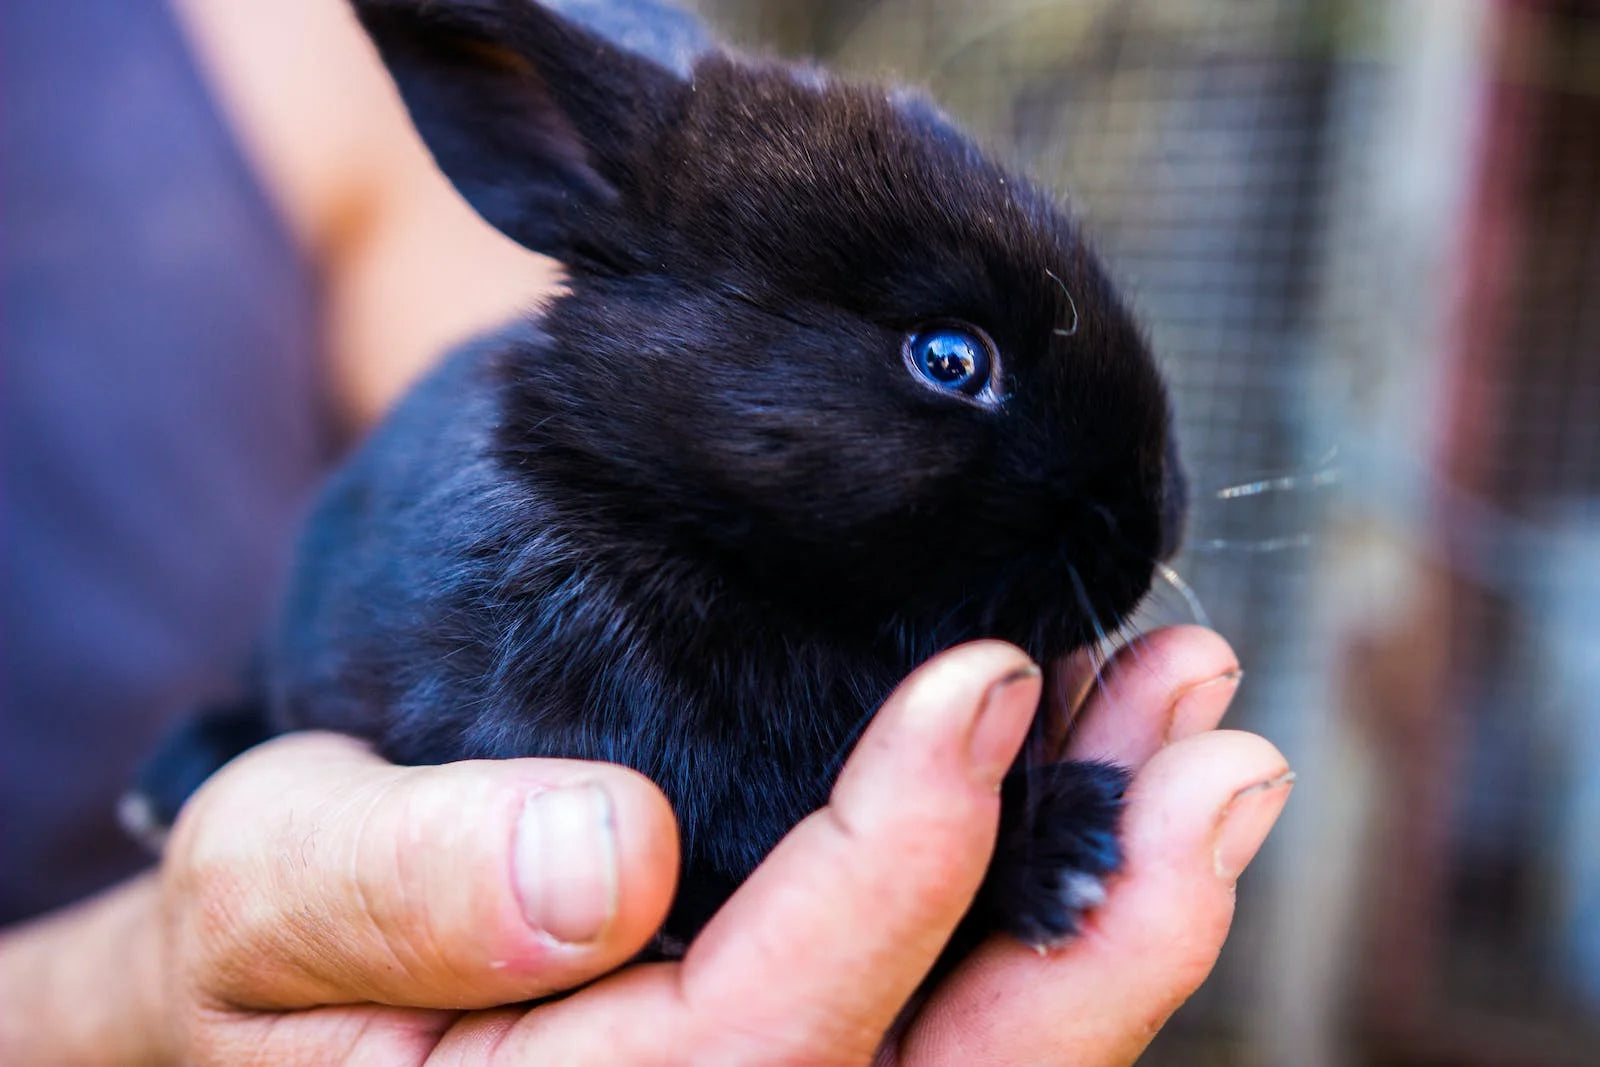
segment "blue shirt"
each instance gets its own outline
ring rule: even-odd
[[[25,917],[106,885],[148,862],[114,825],[115,800],[165,727],[200,704],[235,692],[282,581],[295,526],[332,451],[318,364],[313,280],[214,108],[168,9],[156,0],[13,0],[4,7],[0,63],[0,173],[4,362],[0,375],[4,473],[5,626],[0,638],[0,924]]]

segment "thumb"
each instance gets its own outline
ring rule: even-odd
[[[355,1002],[438,1008],[475,1008],[510,1003],[573,987],[622,964],[643,946],[664,917],[675,886],[678,859],[675,823],[665,798],[648,779],[618,766],[563,760],[524,759],[403,768],[386,764],[352,739],[305,733],[268,742],[226,767],[185,806],[167,851],[163,872],[178,950],[207,999],[233,1009],[292,1009]]]

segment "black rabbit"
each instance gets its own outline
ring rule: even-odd
[[[656,59],[528,0],[357,0],[356,7],[442,170],[485,218],[515,240],[567,263],[570,287],[538,315],[457,352],[413,392],[332,481],[306,532],[281,622],[265,651],[262,707],[274,730],[324,726],[368,738],[392,761],[430,763],[477,757],[562,756],[622,762],[654,778],[674,805],[682,829],[684,876],[660,944],[681,947],[794,824],[825,801],[836,771],[869,716],[902,677],[936,651],[979,635],[1007,638],[1047,663],[1123,620],[1145,593],[1181,522],[1183,495],[1164,388],[1137,328],[1073,223],[1050,196],[993,162],[921,97],[713,49],[684,21]],[[1003,928],[1036,945],[1067,937],[1119,861],[1115,832],[1125,774],[1109,765],[1069,762],[1020,767],[1007,780],[998,853],[963,937]],[[181,801],[170,753],[145,783],[158,810]],[[257,735],[248,715],[213,744],[228,750]],[[196,727],[174,749],[204,744]]]

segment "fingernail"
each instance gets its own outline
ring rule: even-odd
[[[1014,760],[1023,735],[1037,707],[1038,683],[1042,673],[1037,665],[1029,663],[1002,676],[989,686],[974,724],[969,743],[970,759],[975,773],[996,788]],[[1025,711],[1018,708],[1018,700],[1028,703]]]
[[[1221,719],[1235,695],[1244,675],[1243,669],[1236,668],[1180,691],[1175,700],[1168,717],[1164,743],[1170,743],[1214,727]]]
[[[1255,856],[1281,813],[1295,780],[1295,774],[1291,769],[1274,777],[1257,782],[1238,791],[1229,800],[1220,813],[1212,853],[1214,872],[1219,879],[1229,883],[1235,882]]]
[[[596,941],[614,916],[617,906],[618,859],[613,810],[608,794],[598,784],[586,783],[529,795],[517,825],[514,849],[514,875],[526,921],[559,942],[582,944]]]

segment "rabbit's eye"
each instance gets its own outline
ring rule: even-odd
[[[908,337],[906,355],[911,367],[930,383],[940,388],[969,395],[976,395],[989,383],[994,363],[992,344],[985,335],[974,327],[947,324],[922,329]]]

